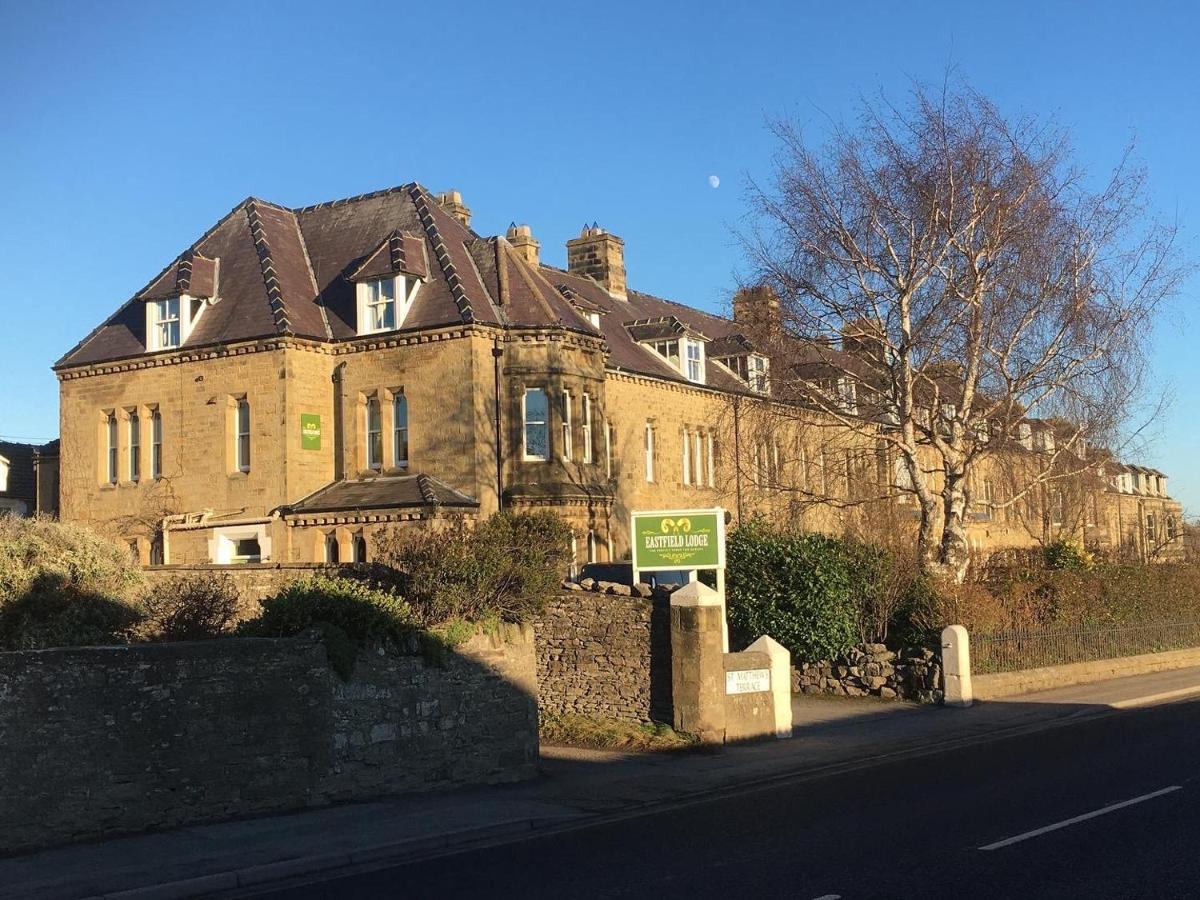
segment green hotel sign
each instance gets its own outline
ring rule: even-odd
[[[322,433],[321,419],[320,415],[302,413],[300,417],[301,439],[301,447],[305,450],[320,450]]]
[[[669,570],[722,569],[725,564],[724,509],[711,509],[650,511],[634,511],[631,524],[633,569],[640,571]]]

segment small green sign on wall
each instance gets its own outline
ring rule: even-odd
[[[301,432],[301,445],[303,450],[320,450],[322,433],[321,418],[319,414],[312,414],[302,413],[300,418]]]
[[[632,513],[631,520],[633,568],[640,571],[675,569],[724,569],[724,509],[694,509],[689,510],[637,511]]]

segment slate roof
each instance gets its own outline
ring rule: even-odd
[[[324,512],[431,507],[475,508],[479,505],[477,500],[452,488],[434,477],[422,473],[402,476],[382,476],[333,482],[298,502],[289,506],[284,515],[300,515]]]
[[[639,345],[627,324],[638,323],[633,332],[686,331],[711,340],[734,337],[739,330],[732,321],[637,291],[629,291],[627,299],[612,298],[596,281],[548,265],[531,266],[503,237],[482,237],[443,210],[422,185],[410,184],[293,210],[252,196],[236,206],[56,364],[56,368],[145,356],[145,300],[184,292],[217,300],[206,307],[183,347],[195,347],[290,334],[323,342],[356,339],[354,280],[394,271],[425,278],[404,323],[403,331],[476,322],[514,327],[558,326],[606,338],[611,367],[686,383],[682,374],[648,348]],[[742,392],[748,387],[721,365],[709,365],[709,386]],[[598,330],[588,316],[600,316]]]

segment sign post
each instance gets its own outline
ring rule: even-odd
[[[723,648],[728,653],[728,628],[725,613],[725,509],[719,508],[636,511],[631,512],[632,575],[634,585],[640,581],[640,572],[687,570],[695,581],[699,570],[714,570],[716,574],[716,589],[721,601]]]

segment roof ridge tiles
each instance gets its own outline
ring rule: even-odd
[[[268,302],[273,316],[277,332],[281,334],[290,334],[294,333],[287,311],[285,302],[270,253],[270,249],[263,221],[260,216],[257,201],[252,198],[246,205],[247,218],[267,293]]]
[[[444,239],[433,218],[425,191],[415,181],[409,188],[409,194],[413,202],[424,230],[433,247],[435,256],[445,276],[453,298],[463,322],[469,324],[475,320],[472,305],[450,256]]]
[[[366,200],[401,192],[407,192],[411,193],[413,189],[422,187],[416,182],[409,182],[402,185],[377,190],[347,197],[291,209],[290,211],[297,213],[303,213],[332,207],[348,203]]]

